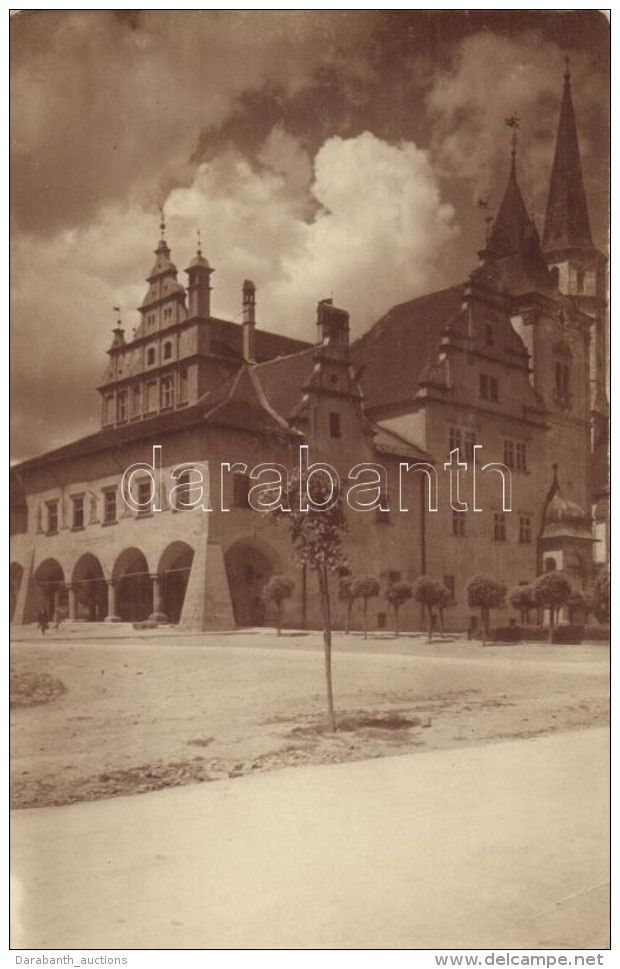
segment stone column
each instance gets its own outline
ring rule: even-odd
[[[113,580],[106,580],[108,595],[108,613],[105,618],[105,622],[118,622],[122,621],[120,616],[116,615],[116,582]]]
[[[152,599],[153,611],[149,617],[149,621],[160,622],[164,623],[168,621],[167,617],[161,610],[161,577],[159,573],[155,573],[150,576],[152,584]]]
[[[67,585],[68,599],[68,617],[69,621],[75,621],[77,617],[77,590],[76,585],[71,584]]]

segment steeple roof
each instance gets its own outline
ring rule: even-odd
[[[543,238],[544,251],[571,248],[592,248],[591,230],[581,166],[578,138],[571,92],[571,76],[567,65],[554,159],[553,163]]]
[[[510,173],[507,187],[486,247],[487,254],[494,257],[505,256],[524,251],[536,231],[525,205],[517,180],[516,172],[515,154],[513,150]]]

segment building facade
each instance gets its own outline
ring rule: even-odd
[[[316,337],[305,342],[266,331],[257,322],[255,284],[246,279],[241,287],[242,323],[211,315],[211,267],[199,249],[182,286],[162,230],[133,339],[117,324],[101,384],[101,431],[12,468],[12,610],[15,623],[33,622],[40,611],[79,621],[168,621],[189,629],[222,629],[273,621],[261,592],[270,574],[286,573],[296,582],[286,615],[289,626],[321,625],[313,576],[296,567],[286,527],[251,506],[251,490],[262,484],[266,467],[293,470],[305,453],[309,462],[327,462],[345,487],[367,481],[373,508],[350,507],[344,542],[351,572],[376,574],[384,588],[389,575],[411,581],[423,573],[441,580],[453,593],[450,625],[461,630],[473,621],[463,590],[467,579],[478,571],[500,576],[510,585],[529,581],[546,569],[564,569],[576,589],[587,589],[598,563],[605,559],[608,529],[605,257],[592,244],[569,80],[567,72],[542,242],[521,194],[514,147],[505,195],[478,265],[463,284],[394,307],[352,346],[348,315],[325,299],[318,304]],[[381,628],[389,621],[383,594],[371,604],[372,625]],[[413,628],[420,624],[419,608],[410,602],[403,610],[403,625]]]

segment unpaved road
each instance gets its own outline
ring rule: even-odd
[[[350,729],[324,734],[324,680],[319,634],[276,637],[267,631],[218,637],[147,636],[108,640],[55,637],[12,644],[11,655],[16,671],[45,673],[67,687],[53,702],[12,711],[12,806],[19,807],[59,805],[206,781],[214,781],[291,766],[358,760],[396,754],[458,748],[602,725],[608,723],[608,646],[568,647],[530,645],[486,648],[465,642],[426,644],[422,638],[376,639],[364,643],[359,636],[335,636],[334,681],[337,710]]]
[[[12,945],[18,948],[366,948],[606,948],[608,944],[608,732],[602,728],[543,737],[352,763],[291,769],[131,797],[12,813],[12,850],[15,883]]]

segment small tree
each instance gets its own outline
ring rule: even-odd
[[[438,583],[436,607],[437,606],[439,616],[440,630],[442,637],[444,634],[444,610],[453,604],[452,594],[448,588],[441,583]]]
[[[350,630],[352,609],[357,596],[355,589],[354,579],[351,575],[341,576],[339,590],[340,598],[346,602],[346,615],[345,634],[349,634]]]
[[[427,610],[428,620],[428,642],[432,642],[433,626],[433,609],[437,605],[440,595],[440,584],[436,581],[427,576],[420,576],[415,582],[413,586],[413,595],[416,601],[420,603]]]
[[[291,578],[280,574],[274,574],[268,581],[263,590],[262,594],[265,601],[270,601],[275,604],[277,611],[277,636],[281,635],[283,608],[285,600],[291,597],[295,584]]]
[[[478,574],[472,577],[466,587],[469,606],[480,608],[482,643],[486,647],[489,633],[489,622],[490,610],[503,604],[506,593],[506,585],[501,581],[491,576]]]
[[[594,583],[593,588],[594,612],[598,621],[603,624],[610,624],[610,595],[611,589],[609,568],[605,567],[598,574]]]
[[[573,590],[569,581],[560,572],[555,571],[545,573],[537,578],[533,585],[534,594],[538,605],[549,610],[549,643],[553,642],[555,623],[557,612],[570,598]]]
[[[529,611],[537,607],[537,602],[531,585],[526,584],[522,584],[511,589],[508,594],[509,602],[520,613],[520,622],[523,624],[529,622]]]
[[[354,597],[363,599],[363,625],[364,639],[367,639],[367,608],[369,599],[378,595],[380,591],[380,584],[378,579],[370,575],[360,575],[352,579]]]
[[[399,608],[413,596],[413,588],[411,584],[405,581],[397,581],[389,582],[386,591],[385,596],[387,600],[393,608],[395,621],[395,634],[397,638],[399,634]]]
[[[332,633],[331,602],[329,586],[329,572],[336,572],[346,566],[346,559],[342,549],[342,535],[347,526],[340,493],[333,495],[333,481],[323,470],[317,470],[301,478],[298,473],[292,475],[278,505],[268,514],[278,521],[283,520],[287,524],[298,565],[309,567],[316,574],[323,620],[323,637],[328,716],[331,730],[336,731],[333,692],[331,655],[332,651]],[[302,495],[311,498],[306,510],[302,512]]]

